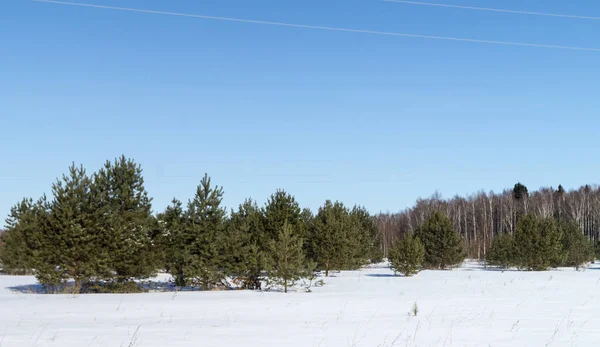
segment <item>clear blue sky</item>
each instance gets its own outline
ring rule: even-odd
[[[485,190],[499,190],[520,181],[532,189],[561,183],[568,188],[599,181],[600,107],[600,53],[429,40],[268,26],[54,5],[20,0],[3,0],[0,5],[0,106],[1,130],[0,213],[6,216],[11,206],[25,196],[35,198],[50,191],[50,185],[74,160],[94,172],[105,160],[124,154],[143,165],[148,193],[154,198],[154,210],[162,210],[174,196],[187,202],[205,171],[225,190],[225,206],[234,207],[248,196],[262,204],[279,187],[291,192],[302,205],[314,210],[327,199],[365,205],[371,212],[400,210],[438,190],[445,197]],[[600,48],[600,21],[543,17],[403,5],[371,0],[173,0],[93,0],[99,4],[261,20],[421,34]],[[439,0],[447,3],[600,16],[599,1]]]

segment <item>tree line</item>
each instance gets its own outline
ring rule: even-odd
[[[486,259],[495,236],[507,234],[513,235],[517,230],[520,216],[529,215],[545,219],[551,219],[559,223],[573,223],[586,238],[595,243],[600,240],[600,187],[587,185],[575,190],[566,191],[560,184],[557,189],[550,187],[531,192],[522,183],[518,183],[511,189],[506,189],[500,193],[482,191],[466,197],[456,196],[450,199],[442,199],[438,192],[428,199],[418,199],[413,207],[397,213],[381,213],[376,216],[377,224],[382,233],[384,253],[388,254],[393,243],[407,233],[414,233],[434,211],[440,211],[450,218],[454,229],[463,237],[465,250],[469,258]]]
[[[171,273],[176,286],[203,289],[262,289],[273,286],[287,290],[303,278],[312,279],[318,270],[328,276],[331,271],[356,269],[370,262],[380,262],[383,256],[381,235],[375,221],[365,208],[360,206],[348,207],[339,202],[326,201],[315,214],[307,208],[302,208],[292,195],[280,189],[273,193],[262,207],[249,198],[229,212],[222,204],[224,189],[213,184],[205,173],[191,199],[186,204],[176,198],[164,211],[153,213],[151,204],[152,200],[145,189],[142,168],[131,159],[122,156],[108,162],[100,169],[89,176],[83,167],[72,165],[66,174],[52,184],[52,197],[26,198],[12,207],[6,222],[6,229],[1,238],[0,261],[3,271],[11,273],[32,273],[48,292],[67,290],[75,292],[127,292],[141,290],[136,281],[153,277],[160,271]]]

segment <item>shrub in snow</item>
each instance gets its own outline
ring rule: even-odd
[[[399,272],[406,276],[411,276],[419,272],[422,266],[425,256],[425,249],[419,238],[407,233],[403,238],[396,241],[391,249],[390,249],[388,258],[390,262],[391,267],[395,273]]]

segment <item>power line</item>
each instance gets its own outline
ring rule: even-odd
[[[561,14],[541,12],[527,11],[507,9],[481,7],[469,6],[457,5],[438,3],[422,2],[418,1],[394,0],[381,0],[385,2],[408,4],[413,5],[427,6],[438,7],[451,8],[484,11],[497,12],[519,14],[540,16],[557,17],[577,19],[600,20],[600,17],[588,16]]]
[[[570,50],[600,52],[600,48],[556,45],[514,42],[464,38],[415,34],[356,29],[322,26],[298,24],[257,20],[228,17],[211,16],[173,12],[121,7],[91,4],[87,3],[78,3],[54,0],[31,0],[35,2],[93,8],[142,13],[195,18],[214,20],[275,26],[320,30],[378,35],[427,39],[476,43],[480,43],[542,48]]]

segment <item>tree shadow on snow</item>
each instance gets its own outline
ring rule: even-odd
[[[402,275],[386,274],[366,274],[365,276],[369,277],[384,278],[401,277],[406,277]]]
[[[23,285],[7,287],[5,288],[11,291],[20,293],[25,294],[46,294],[47,292],[45,288],[40,284],[31,284],[27,285]]]

